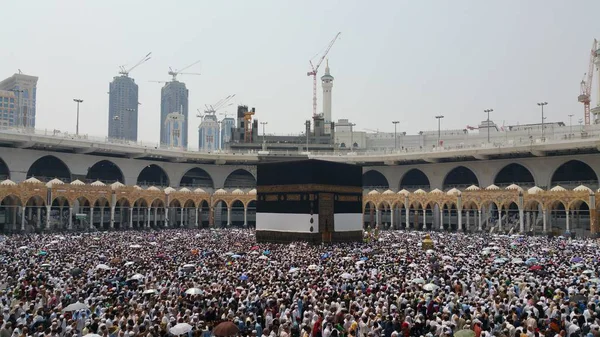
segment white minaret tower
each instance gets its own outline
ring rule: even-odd
[[[325,126],[325,133],[329,134],[331,131],[330,123],[332,122],[332,90],[334,77],[330,75],[330,70],[327,59],[325,74],[321,78],[322,82],[323,94],[323,115]]]

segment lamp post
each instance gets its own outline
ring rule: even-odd
[[[265,143],[265,125],[269,123],[267,122],[260,122],[261,126],[262,124],[263,132],[263,143]]]
[[[357,124],[353,123],[351,123],[349,124],[350,128],[350,138],[351,136],[350,152],[354,151],[353,150],[354,145],[352,144],[354,144],[353,139],[353,127]]]
[[[394,149],[397,150],[397,123],[398,125],[399,121],[392,121],[392,122],[394,125],[394,141],[395,145]]]
[[[493,112],[493,109],[487,109],[483,111],[486,113],[487,113],[487,142],[490,143],[490,112]]]
[[[79,105],[84,101],[81,99],[73,99],[73,101],[77,103],[77,113],[76,130],[76,134],[78,137],[79,133]]]
[[[572,117],[575,115],[573,114],[569,114],[568,116],[569,118],[570,134],[571,136],[572,132]]]
[[[306,151],[308,154],[309,150],[309,136],[311,124],[310,120],[306,120],[305,124],[306,140]]]
[[[544,112],[544,106],[548,104],[548,102],[540,102],[536,104],[539,106],[541,106],[541,113],[542,117],[541,128],[542,128],[541,135],[542,141],[544,141],[544,119],[545,121]]]
[[[439,115],[434,117],[438,120],[438,138],[436,147],[438,147],[440,145],[441,135],[441,119],[445,118],[444,117],[443,115]]]

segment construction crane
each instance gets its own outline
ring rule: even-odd
[[[172,81],[177,81],[177,75],[202,75],[199,73],[188,73],[182,72],[187,69],[199,63],[201,61],[199,60],[179,70],[173,70],[170,66],[168,74],[172,76]]]
[[[128,77],[129,73],[136,68],[147,61],[151,59],[151,56],[152,52],[150,52],[139,61],[133,66],[128,69],[124,66],[125,65],[119,67],[120,69],[119,74],[124,75],[122,76]]]
[[[323,61],[335,42],[338,38],[342,32],[338,32],[334,38],[333,38],[316,64],[315,66],[311,59],[309,62],[312,70],[307,73],[307,76],[313,76],[313,116],[316,116],[317,108],[317,76],[318,70]],[[319,54],[312,58],[315,59]]]
[[[585,125],[590,125],[590,112],[591,92],[593,76],[594,68],[594,61],[597,54],[597,41],[595,38],[594,40],[590,54],[590,59],[589,63],[588,72],[584,74],[584,78],[580,83],[580,94],[578,97],[578,101],[584,104],[584,117]]]
[[[205,103],[205,109],[204,114],[216,114],[216,112],[225,107],[233,105],[233,103],[228,103],[235,97],[235,93],[222,99],[211,105],[206,105]]]

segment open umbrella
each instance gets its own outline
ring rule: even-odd
[[[148,289],[143,292],[144,295],[154,294],[158,292],[156,289]]]
[[[71,304],[64,308],[63,311],[64,312],[78,311],[84,309],[88,309],[89,307],[85,304],[80,302],[76,302],[76,303]]]
[[[186,294],[191,295],[197,295],[202,293],[202,290],[198,288],[190,288],[185,291]]]
[[[177,336],[189,333],[192,329],[192,327],[190,324],[186,323],[180,323],[178,324],[177,324],[171,328],[169,330],[170,333]]]
[[[349,273],[343,273],[342,275],[341,273],[341,278],[346,279],[352,279],[353,277],[353,275]]]
[[[239,333],[239,329],[237,325],[230,321],[226,321],[221,323],[214,328],[213,333],[215,336],[222,337],[234,336],[238,334]]]
[[[464,330],[460,330],[454,333],[454,337],[475,337],[476,335],[474,331],[469,329],[462,329]]]
[[[70,274],[73,276],[77,276],[83,273],[83,270],[80,268],[74,268],[70,270]]]
[[[307,269],[309,270],[313,270],[313,271],[318,269],[318,266],[314,264],[310,265],[309,265]]]
[[[440,288],[436,285],[432,283],[428,283],[430,284],[426,284],[423,286],[423,290],[428,291],[434,291]]]
[[[129,248],[137,249],[142,248],[142,246],[138,244],[132,244],[134,245],[130,245]]]
[[[576,263],[583,261],[583,258],[579,257],[573,257],[571,260],[571,262]]]
[[[291,274],[296,272],[300,269],[299,268],[293,267],[287,272]]]
[[[425,280],[422,278],[416,278],[412,280],[411,283],[418,284],[425,284]]]
[[[130,262],[127,262],[123,265],[127,267],[128,266],[134,265],[136,263],[132,261],[128,261]]]
[[[96,266],[96,269],[105,270],[109,270],[111,269],[108,265],[104,264],[100,264]]]

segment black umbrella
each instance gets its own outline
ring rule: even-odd
[[[80,268],[74,268],[70,270],[70,274],[73,276],[77,276],[83,273],[83,270]]]

